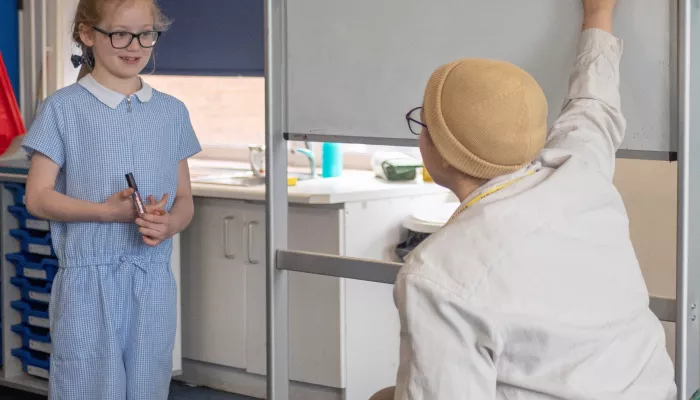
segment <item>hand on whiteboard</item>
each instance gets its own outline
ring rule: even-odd
[[[616,0],[583,0],[584,15],[593,15],[601,12],[610,14],[614,9],[616,4]]]
[[[612,34],[613,12],[616,4],[616,0],[582,0],[583,4],[584,12],[583,30],[590,29],[602,29]]]

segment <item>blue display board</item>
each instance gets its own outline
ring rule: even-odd
[[[247,76],[264,76],[264,0],[160,0],[159,4],[163,12],[172,22],[170,29],[164,33],[155,49],[155,74],[181,75],[228,76],[242,75]],[[145,70],[150,72],[152,64]]]

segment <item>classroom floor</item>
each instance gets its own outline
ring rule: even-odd
[[[218,391],[206,388],[193,387],[189,387],[183,384],[177,382],[173,382],[170,393],[169,400],[255,400],[252,398]],[[46,397],[29,394],[4,388],[0,388],[0,400],[46,400]]]

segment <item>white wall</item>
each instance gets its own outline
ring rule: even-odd
[[[62,54],[60,58],[62,62],[63,81],[61,86],[66,86],[75,82],[77,78],[79,70],[78,68],[74,68],[71,62],[70,57],[73,53],[80,54],[72,40],[72,27],[73,21],[79,0],[61,0],[63,4],[61,8],[62,12],[61,19],[61,23],[63,27],[62,35]]]
[[[615,183],[623,198],[629,215],[631,237],[650,293],[655,296],[675,298],[676,247],[677,173],[677,163],[657,161],[625,160],[618,160]],[[667,347],[673,359],[675,348],[675,323],[664,323],[667,336]]]

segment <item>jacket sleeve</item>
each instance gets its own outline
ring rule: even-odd
[[[569,84],[569,91],[562,112],[550,131],[542,158],[545,165],[558,166],[572,156],[582,159],[590,166],[598,170],[611,180],[614,174],[615,155],[623,140],[626,127],[626,121],[621,111],[619,87],[619,68],[622,51],[622,41],[607,32],[597,29],[588,29],[581,34],[577,57]]]
[[[499,351],[495,331],[484,315],[438,285],[421,276],[410,274],[399,276],[395,286],[394,294],[400,317],[401,329],[400,356],[395,399],[409,400],[496,399],[496,370],[494,358]]]

